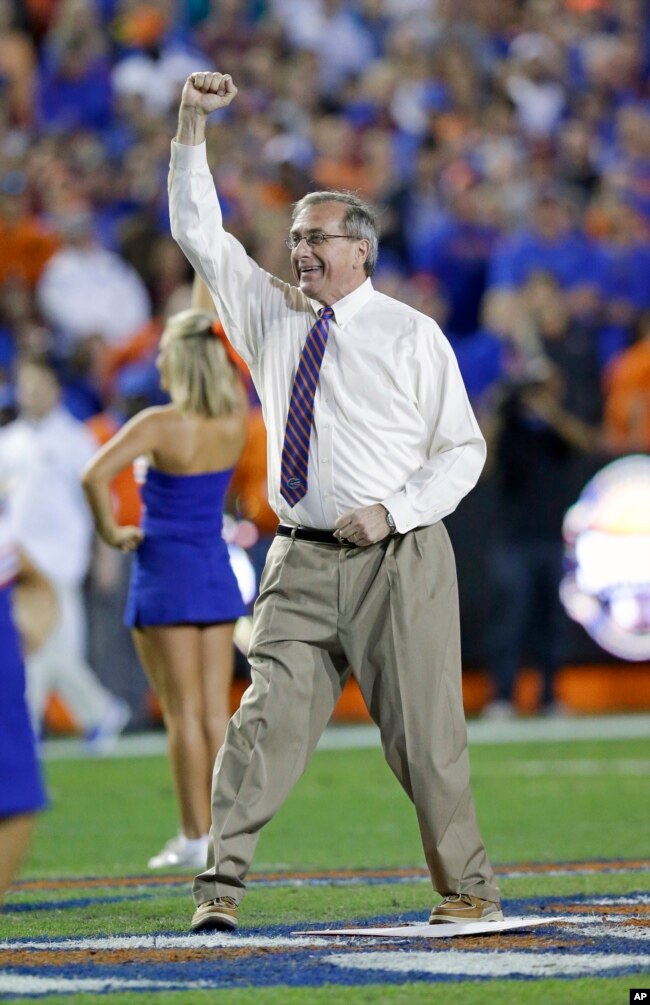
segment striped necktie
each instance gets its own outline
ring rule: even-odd
[[[303,498],[307,491],[309,446],[313,416],[314,398],[318,382],[321,365],[327,342],[330,319],[335,315],[331,307],[322,307],[318,313],[318,319],[308,334],[299,362],[291,394],[281,460],[281,482],[280,489],[282,497],[293,507]]]

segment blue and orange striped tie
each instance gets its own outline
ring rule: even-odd
[[[281,460],[281,495],[291,506],[295,506],[307,493],[309,447],[313,415],[314,398],[319,378],[320,369],[328,338],[330,319],[335,315],[331,307],[322,307],[318,313],[318,319],[308,334],[299,362],[291,394]]]

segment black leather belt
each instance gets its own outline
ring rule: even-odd
[[[288,537],[295,539],[316,543],[339,546],[356,547],[353,541],[339,540],[332,531],[315,529],[304,527],[298,527],[294,528],[284,525],[279,525],[276,531],[277,535]]]

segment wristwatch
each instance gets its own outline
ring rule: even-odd
[[[391,513],[384,507],[385,511],[385,518],[391,534],[395,534],[397,529],[396,526],[395,521]]]

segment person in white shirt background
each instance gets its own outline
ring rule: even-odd
[[[85,210],[63,215],[56,221],[63,246],[50,257],[39,279],[36,290],[38,306],[43,317],[55,332],[59,344],[69,354],[90,337],[99,337],[104,345],[112,345],[134,334],[149,321],[151,313],[150,296],[137,271],[115,252],[101,246],[92,235],[92,215]]]
[[[462,691],[456,574],[452,550],[442,521],[476,483],[485,459],[485,444],[471,410],[451,348],[434,320],[374,290],[371,279],[377,255],[377,228],[371,210],[351,193],[313,192],[295,205],[288,241],[295,287],[263,271],[226,230],[205,153],[206,115],[228,105],[238,92],[229,74],[193,73],[184,86],[169,178],[171,232],[211,293],[229,339],[248,365],[262,404],[268,435],[269,499],[281,522],[267,559],[256,606],[249,656],[253,681],[228,729],[213,777],[211,841],[207,869],[195,879],[193,929],[234,929],[260,830],[275,813],[306,766],[351,671],[380,730],[386,760],[415,806],[432,885],[444,898],[431,912],[431,923],[501,920],[500,897],[478,828],[470,785]]]
[[[0,482],[7,497],[13,527],[19,544],[55,588],[58,610],[55,626],[42,646],[27,658],[27,696],[34,727],[39,733],[50,692],[59,693],[86,739],[87,752],[101,753],[108,749],[130,719],[129,706],[105,688],[85,660],[86,628],[83,586],[92,553],[93,527],[79,480],[81,471],[98,446],[89,431],[60,404],[60,386],[55,365],[46,354],[21,357],[17,364],[16,385],[18,417],[0,430]]]

